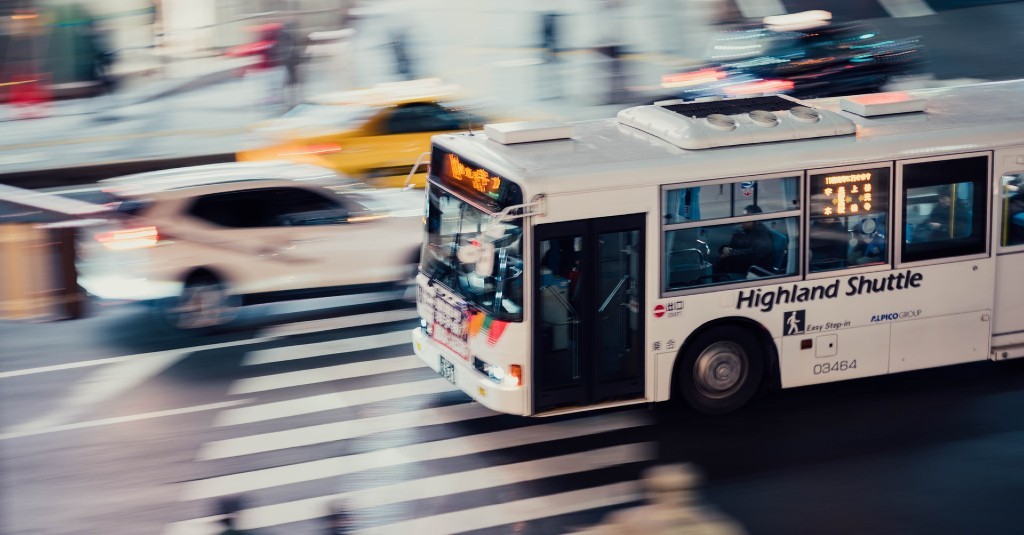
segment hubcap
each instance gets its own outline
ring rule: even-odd
[[[741,346],[732,342],[717,342],[704,350],[697,358],[694,368],[694,382],[698,390],[706,397],[720,399],[736,394],[747,376],[746,355]]]
[[[199,284],[185,288],[177,304],[170,310],[174,325],[183,329],[195,329],[220,325],[229,321],[233,318],[234,312],[223,289],[218,284]]]

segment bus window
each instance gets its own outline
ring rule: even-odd
[[[847,169],[810,175],[809,271],[813,273],[866,265],[889,263],[889,249],[886,237],[888,225],[890,178],[891,173],[888,167],[869,169]]]
[[[1002,236],[1001,245],[1006,246],[1011,246],[1024,244],[1024,173],[1007,174],[1001,178],[1003,207]]]
[[[796,273],[795,251],[795,247],[799,240],[799,219],[794,217],[727,223],[668,231],[666,235],[666,292],[707,285],[733,282],[740,280],[791,275]],[[750,215],[756,215],[757,206],[751,204]]]
[[[664,221],[664,291],[675,291],[748,279],[792,275],[798,272],[800,189],[799,176],[766,178],[687,188],[675,186],[663,190]]]
[[[902,247],[902,261],[916,261],[984,253],[986,248],[988,156],[903,164],[903,211],[904,233]]]
[[[740,216],[747,205],[754,204],[760,207],[763,213],[774,213],[797,209],[799,205],[799,178],[794,176],[693,187],[675,187],[665,189],[663,200],[665,224],[673,224],[720,219]]]

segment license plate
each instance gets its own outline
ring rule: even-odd
[[[439,374],[453,384],[456,384],[455,369],[454,365],[442,356],[440,357]]]

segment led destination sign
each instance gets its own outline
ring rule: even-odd
[[[904,272],[877,276],[857,275],[847,278],[845,286],[841,278],[830,283],[803,287],[794,284],[790,287],[779,286],[773,289],[739,290],[736,308],[757,308],[764,312],[769,312],[777,305],[796,303],[837,298],[842,290],[844,296],[849,296],[898,291],[920,287],[923,280],[923,274],[909,270]]]
[[[521,203],[522,195],[518,186],[489,170],[479,166],[453,153],[434,146],[431,157],[431,176],[443,186],[459,193],[470,200],[495,211],[499,211],[506,206]]]
[[[881,212],[887,210],[889,177],[890,173],[888,168],[836,172],[811,176],[811,213],[815,218],[854,215],[862,215],[867,212],[872,212],[876,205]]]

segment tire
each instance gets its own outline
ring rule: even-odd
[[[231,323],[238,315],[239,304],[237,297],[229,295],[226,285],[209,272],[191,275],[184,284],[181,295],[162,304],[161,313],[166,323],[176,330],[197,332],[213,330]]]
[[[701,334],[686,348],[676,369],[677,392],[681,393],[687,404],[696,411],[708,415],[723,414],[735,411],[748,402],[758,392],[764,371],[764,352],[755,337],[749,330],[733,325],[726,325],[713,328]]]

